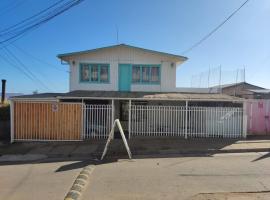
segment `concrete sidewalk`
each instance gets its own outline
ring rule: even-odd
[[[233,139],[192,139],[168,138],[150,138],[136,139],[134,138],[128,141],[129,145],[133,155],[150,155],[163,156],[175,154],[185,154],[189,155],[194,154],[207,154],[209,155],[217,153],[231,153],[254,152],[266,152],[270,151],[270,138],[266,140],[258,139],[239,140]],[[93,141],[75,142],[26,142],[1,145],[0,148],[0,161],[3,161],[7,155],[46,155],[47,158],[72,158],[70,157],[79,158],[100,158],[105,145],[106,140],[91,140]],[[107,156],[126,156],[127,154],[121,139],[115,139],[110,144]]]

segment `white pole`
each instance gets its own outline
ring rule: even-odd
[[[128,125],[128,129],[129,135],[128,139],[130,139],[131,133],[131,100],[129,100],[129,114]]]
[[[11,129],[10,136],[11,134],[10,143],[12,143],[14,142],[14,102],[12,99],[10,102],[10,125]]]
[[[208,78],[208,89],[210,86],[210,67],[209,65]]]
[[[114,122],[114,114],[115,116],[114,110],[115,112],[114,107],[114,99],[112,99],[112,103],[111,114],[112,114],[111,119],[112,131],[113,131],[112,135],[112,139],[114,139],[114,124],[113,126]]]
[[[187,131],[188,129],[187,128],[188,122],[188,118],[187,120],[188,116],[188,101],[186,101],[186,105],[185,118],[185,139],[187,139],[187,133],[188,135]]]
[[[219,71],[219,87],[220,91],[218,92],[222,93],[221,88],[221,77],[222,73],[221,69],[221,65],[220,64]]]

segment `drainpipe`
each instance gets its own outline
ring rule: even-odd
[[[2,79],[2,88],[1,99],[1,103],[4,104],[6,93],[5,95],[6,91],[6,80],[4,79]]]

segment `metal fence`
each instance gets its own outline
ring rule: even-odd
[[[174,106],[160,106],[138,105],[131,105],[130,137],[143,136],[172,136],[195,137],[218,137],[235,138],[244,137],[243,132],[243,108],[227,107],[196,107]]]
[[[84,127],[83,134],[83,139],[95,138],[99,139],[103,138],[107,138],[111,129],[113,120],[112,113],[112,105],[94,105],[90,104],[92,105],[84,105],[83,110],[84,120],[83,124],[84,122],[83,129]]]

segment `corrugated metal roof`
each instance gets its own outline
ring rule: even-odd
[[[14,98],[15,99],[44,99],[48,98],[69,99],[83,98],[88,99],[131,99],[152,100],[180,100],[203,101],[241,101],[244,99],[223,94],[210,94],[188,93],[181,93],[171,92],[167,93],[155,92],[130,92],[108,91],[84,91],[80,90],[78,91],[74,91],[66,93],[49,93],[29,95],[25,95]]]
[[[174,54],[168,53],[152,50],[139,47],[131,46],[132,45],[121,44],[117,44],[119,45],[115,45],[104,47],[98,48],[82,51],[66,53],[57,55],[57,57],[61,59],[62,58],[69,56],[79,55],[82,54],[95,52],[101,50],[120,47],[125,47],[132,48],[136,49],[153,53],[157,54],[161,54],[167,56],[174,57],[180,59],[182,61],[184,61],[188,59],[189,58],[180,55],[176,55]]]
[[[263,89],[265,89],[259,86],[254,85],[246,82],[238,82],[240,83],[236,83],[226,84],[218,86],[219,85],[211,87],[212,88],[223,88],[221,89],[225,88],[232,87],[244,84],[251,86],[257,87]]]
[[[270,89],[250,89],[248,90],[255,93],[259,93],[266,94],[270,93]]]

